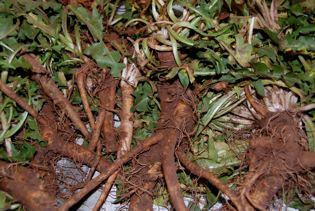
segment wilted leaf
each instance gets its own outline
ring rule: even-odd
[[[250,44],[245,43],[244,38],[240,35],[236,35],[236,45],[235,54],[235,58],[238,62],[238,63],[244,67],[248,67],[249,65],[249,63],[252,59],[252,45]]]

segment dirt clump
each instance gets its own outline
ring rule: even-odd
[[[245,178],[240,190],[240,197],[243,203],[248,203],[255,209],[266,210],[268,206],[279,190],[285,186],[288,179],[290,179],[294,174],[298,174],[309,169],[311,166],[307,165],[309,159],[314,160],[315,155],[305,158],[306,154],[309,155],[307,148],[307,144],[305,140],[305,134],[301,128],[299,114],[295,112],[284,111],[282,112],[268,112],[265,117],[258,121],[259,127],[253,137],[250,141],[250,145],[246,156],[248,161],[249,169],[248,173]]]

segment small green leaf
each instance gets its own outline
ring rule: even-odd
[[[0,195],[0,209],[4,209],[6,206],[6,196],[1,190]]]
[[[290,8],[291,11],[294,15],[299,16],[304,15],[304,13],[302,9],[302,7],[300,3],[295,3],[297,4],[293,4]]]
[[[303,121],[305,125],[305,128],[307,136],[309,148],[309,150],[315,152],[315,127],[314,123],[309,116],[305,115],[303,117]]]
[[[33,13],[29,13],[25,15],[27,19],[28,22],[34,27],[39,29],[45,33],[50,36],[55,37],[57,32],[56,33],[56,28],[55,28],[48,24],[44,22],[42,18],[40,16]]]
[[[312,210],[313,207],[314,209],[314,203],[313,201],[309,199],[310,200],[303,200],[299,197],[297,197],[299,196],[295,197],[293,201],[290,203],[290,207],[292,207],[301,211],[307,211]]]
[[[187,73],[185,72],[187,71],[181,70],[178,74],[180,81],[184,88],[187,88],[189,84],[189,78]]]
[[[225,1],[228,6],[230,11],[233,10],[231,8],[232,0],[225,0]]]
[[[149,110],[149,103],[150,99],[146,96],[142,98],[135,106],[135,110],[139,112],[148,112]]]
[[[224,105],[226,105],[230,99],[234,94],[233,92],[232,92],[227,95],[220,97],[220,95],[217,96],[215,100],[211,104],[211,106],[205,115],[201,117],[201,122],[203,126],[207,126],[213,118]],[[200,133],[202,129],[201,129],[196,133],[198,134]]]
[[[267,34],[268,34],[268,35],[272,41],[276,44],[279,44],[280,40],[278,36],[278,35],[279,34],[272,31],[267,29],[263,31]]]
[[[261,47],[263,48],[259,48],[258,52],[259,56],[263,57],[264,56],[268,57],[269,58],[274,62],[276,61],[276,54],[275,49],[274,49],[270,47]]]
[[[282,77],[282,67],[279,65],[275,65],[272,67],[271,74],[272,72],[272,77],[277,80],[280,79],[281,75]]]
[[[193,46],[194,45],[194,41],[184,36],[182,36],[175,32],[171,27],[167,27],[167,28],[169,32],[172,36],[172,37],[178,41],[183,43],[189,46]]]
[[[19,123],[9,129],[6,133],[4,137],[5,138],[9,138],[15,134],[23,125],[28,115],[28,112],[25,112],[20,116],[19,121],[20,119]]]
[[[8,16],[6,17],[1,15],[0,18],[0,40],[11,34],[17,27],[13,25],[13,18],[12,16]]]
[[[208,210],[217,202],[218,198],[218,196],[214,193],[215,192],[208,187],[210,186],[206,186],[206,197],[207,203],[203,209],[204,210]]]
[[[258,81],[254,81],[252,82],[257,93],[259,95],[263,97],[265,96],[265,93],[264,86],[261,80],[256,80]]]
[[[71,98],[71,102],[75,105],[78,105],[82,103],[82,101],[81,96],[78,90],[74,90],[76,91],[72,94]]]
[[[98,12],[96,7],[93,8],[92,13],[92,14],[85,8],[81,6],[76,8],[74,6],[70,5],[69,7],[70,9],[77,17],[81,22],[82,23],[86,25],[91,33],[95,41],[102,41],[103,39],[103,28],[104,30],[103,22],[103,18]]]
[[[286,48],[287,50],[300,51],[314,51],[315,49],[315,39],[314,37],[306,36],[301,36],[297,39],[295,39],[288,37],[287,40],[288,40]]]
[[[251,62],[252,56],[252,52],[253,46],[249,44],[244,42],[246,41],[244,39],[241,35],[237,35],[235,36],[236,40],[236,46],[234,58],[238,61],[238,63],[244,67],[250,66],[249,65],[250,60]]]
[[[290,72],[284,76],[284,79],[286,83],[289,87],[294,86],[296,84],[302,83],[301,82],[299,75],[295,73],[291,72]]]
[[[165,77],[167,80],[174,78],[178,73],[178,72],[180,69],[180,67],[173,67],[171,70]]]
[[[12,145],[12,155],[13,153],[12,159],[15,161],[28,161],[32,159],[36,151],[36,148],[30,144],[26,143],[23,144],[23,145],[18,148],[14,145]]]
[[[198,204],[192,201],[191,201],[188,206],[189,210],[190,211],[201,211],[201,210]]]
[[[124,64],[119,62],[121,58],[121,57],[118,51],[111,51],[107,48],[103,42],[98,42],[100,43],[94,43],[84,50],[84,54],[91,56],[97,63],[99,67],[103,68],[108,67],[106,68],[111,68],[111,73],[115,78],[119,78],[121,74],[121,70],[124,68]]]
[[[28,38],[29,39],[34,40],[36,36],[39,32],[39,30],[33,27],[28,23],[25,21],[24,21],[21,26],[20,31],[20,36],[24,36]]]
[[[216,162],[217,162],[218,156],[217,151],[215,147],[214,140],[213,136],[214,136],[213,132],[210,130],[209,129],[208,136],[209,136],[208,139],[208,158]]]

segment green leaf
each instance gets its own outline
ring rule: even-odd
[[[111,51],[107,48],[103,42],[98,42],[100,43],[94,43],[84,50],[84,54],[91,56],[97,63],[99,67],[104,68],[111,68],[111,73],[115,78],[119,78],[121,74],[121,70],[124,68],[124,64],[119,62],[121,58],[121,57],[118,51]]]
[[[22,24],[19,32],[21,38],[22,35],[28,38],[29,39],[34,40],[36,36],[39,32],[39,30],[35,28],[31,25],[25,21],[24,20]]]
[[[213,67],[213,69],[209,67],[204,67],[200,66],[199,68],[194,71],[194,75],[197,76],[201,76],[199,77],[206,76],[212,76],[216,75],[215,69]]]
[[[294,86],[296,84],[300,84],[301,82],[301,81],[298,74],[291,72],[290,72],[284,76],[284,79],[288,86]]]
[[[217,151],[215,147],[214,140],[214,135],[212,131],[213,130],[208,130],[208,134],[207,132],[208,138],[208,157],[209,159],[214,161],[217,162],[218,156]]]
[[[82,23],[86,25],[91,33],[95,41],[102,41],[103,39],[103,28],[104,30],[103,22],[103,18],[98,12],[96,7],[93,8],[92,13],[92,14],[85,8],[81,6],[76,8],[74,6],[70,5],[69,6],[70,10],[74,13],[81,22]]]
[[[200,207],[199,207],[198,203],[196,203],[192,201],[188,204],[188,207],[189,211],[201,211]]]
[[[4,209],[6,206],[6,198],[7,198],[5,194],[3,194],[5,193],[1,191],[0,194],[0,209]]]
[[[14,145],[12,145],[12,159],[15,161],[28,161],[32,159],[36,151],[36,148],[30,144],[26,143],[24,143],[19,149]]]
[[[48,24],[43,21],[42,17],[33,13],[29,13],[25,15],[27,19],[28,22],[33,25],[33,27],[40,29],[42,31],[48,35],[52,37],[55,37],[57,34],[56,28],[55,28]]]
[[[296,51],[315,51],[315,39],[314,37],[306,36],[301,36],[297,39],[293,39],[290,37],[287,38],[288,44],[287,42],[286,49],[287,51],[291,50]]]
[[[11,34],[13,32],[14,32],[17,27],[13,25],[13,17],[11,16],[5,16],[1,15],[0,18],[0,40]]]
[[[281,75],[282,77],[282,67],[279,65],[275,65],[272,67],[271,74],[272,72],[272,77],[277,80],[280,79]]]
[[[27,122],[27,128],[24,134],[23,138],[26,139],[30,139],[35,141],[42,142],[43,140],[40,134],[39,129],[37,123],[33,117],[29,116],[28,115]]]
[[[278,33],[276,33],[270,30],[267,29],[263,31],[265,32],[265,33],[269,35],[270,39],[276,44],[279,44],[280,40],[278,36]]]
[[[215,100],[213,100],[212,104],[211,102],[211,106],[205,115],[201,117],[201,122],[203,126],[207,126],[213,118],[224,105],[226,105],[230,99],[233,94],[234,96],[234,93],[232,91],[230,94],[220,97],[220,95],[217,96]],[[202,130],[202,128],[200,128],[197,133],[197,136]]]
[[[4,137],[5,138],[9,138],[15,134],[23,125],[28,115],[28,112],[23,112],[23,114],[21,114],[19,123],[9,129],[6,133]]]
[[[254,81],[252,82],[257,93],[259,95],[263,97],[265,96],[265,92],[263,82],[262,84],[262,80],[256,80],[258,81]]]
[[[194,41],[184,36],[182,36],[175,32],[171,27],[167,27],[167,28],[169,32],[173,37],[175,39],[189,46],[193,46],[194,45]]]
[[[244,67],[247,67],[252,58],[252,45],[245,43],[244,39],[241,35],[237,35],[235,36],[236,40],[236,43],[235,58],[239,63],[241,65]]]
[[[308,211],[312,209],[313,207],[314,209],[314,202],[311,200],[301,200],[301,198],[299,197],[295,197],[293,201],[289,204],[289,206],[299,210],[302,211]]]
[[[314,33],[315,31],[315,26],[313,25],[307,25],[305,26],[299,27],[297,30],[299,33],[304,34]]]
[[[209,210],[218,200],[218,196],[214,193],[215,192],[211,190],[209,186],[206,186],[206,197],[207,203],[203,209],[204,210]]]
[[[297,16],[301,16],[305,14],[304,13],[302,9],[302,7],[300,3],[296,3],[298,4],[293,4],[290,8],[291,12],[295,15]]]
[[[225,1],[228,6],[230,11],[233,10],[231,8],[232,0],[225,0]]]
[[[271,48],[272,47],[264,46],[266,47],[259,48],[258,52],[259,56],[263,57],[264,56],[268,57],[269,58],[274,62],[276,61],[276,54],[275,49]]]
[[[181,172],[177,173],[177,174],[179,182],[183,184],[190,185],[192,186],[193,184],[193,182],[190,176],[185,172]]]
[[[201,0],[200,7],[197,9],[200,10],[202,14],[206,14],[209,18],[214,18],[217,13],[220,12],[221,9],[224,3],[224,1],[220,0],[213,0],[208,2],[202,1]]]
[[[37,123],[33,117],[29,117],[27,120],[27,123],[30,129],[33,130],[37,130],[38,128]]]
[[[150,99],[146,96],[142,98],[135,106],[135,110],[139,112],[148,112],[150,110],[149,105],[149,103]]]
[[[23,57],[18,57],[20,58],[15,57],[14,58],[11,63],[12,66],[13,64],[14,69],[21,68],[25,70],[27,70],[31,68],[31,65],[27,62],[25,61]]]
[[[82,104],[82,101],[81,96],[78,90],[75,90],[71,97],[71,101],[74,105],[78,105]]]
[[[181,70],[178,74],[180,81],[184,88],[187,88],[189,84],[189,78],[187,73],[185,72],[187,71]]]
[[[303,117],[303,121],[305,125],[305,128],[307,136],[309,148],[309,150],[315,152],[315,125],[314,123],[309,116],[305,115]]]
[[[174,78],[178,73],[178,72],[180,69],[180,67],[173,67],[165,77],[167,80]]]

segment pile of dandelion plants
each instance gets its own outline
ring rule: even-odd
[[[189,201],[187,210],[208,210],[218,202],[225,204],[227,194],[235,208],[240,209],[243,205],[235,204],[232,197],[214,184],[202,180],[185,168],[185,162],[179,162],[181,154],[176,154],[176,149],[182,149],[188,161],[210,172],[228,188],[237,193],[248,169],[246,155],[251,137],[260,129],[253,127],[258,119],[263,119],[250,99],[249,93],[254,97],[256,102],[265,104],[269,111],[279,111],[279,105],[299,111],[300,127],[304,134],[308,152],[315,152],[315,58],[315,1],[273,0],[225,0],[165,1],[161,0],[143,1],[65,0],[55,1],[2,0],[0,4],[0,65],[1,75],[0,98],[0,158],[1,170],[13,165],[40,170],[45,169],[50,172],[49,186],[57,199],[63,202],[54,209],[67,210],[86,195],[61,196],[58,176],[54,175],[54,165],[45,160],[43,166],[38,166],[38,161],[46,152],[49,159],[56,163],[63,156],[73,160],[79,168],[84,164],[90,167],[83,180],[67,190],[72,193],[89,185],[94,171],[105,172],[108,167],[113,174],[106,178],[103,172],[103,196],[93,210],[99,210],[113,184],[117,189],[117,203],[130,204],[131,209],[137,210],[138,205],[131,196],[138,193],[132,178],[141,170],[137,163],[142,161],[140,155],[145,150],[140,148],[143,140],[161,139],[160,130],[169,131],[161,119],[168,118],[165,110],[174,111],[175,122],[180,99],[191,112],[187,118],[194,119],[193,128],[175,125],[183,133],[175,135],[183,140],[176,143],[174,156],[176,160],[176,173],[181,195]],[[295,180],[302,179],[305,183],[287,184],[276,197],[290,206],[307,211],[315,204],[310,200],[314,193],[314,168],[310,168]],[[170,192],[169,181],[161,165],[151,170],[157,171],[157,182],[152,190],[153,205],[181,207]],[[15,198],[14,190],[0,186],[0,209],[21,210],[32,207],[26,199]],[[54,137],[50,134],[64,130],[60,136],[73,144],[78,138],[84,139],[79,151],[70,151],[77,147],[65,144],[57,145],[65,150],[51,148]],[[175,92],[163,99],[167,85]],[[169,98],[177,102],[175,108],[168,106]],[[114,116],[122,125],[113,128]],[[117,168],[109,168],[129,155]],[[50,114],[56,117],[41,120]],[[75,153],[84,155],[75,160]],[[244,87],[250,87],[250,91],[244,93]],[[2,170],[1,177],[6,177],[6,173]]]

